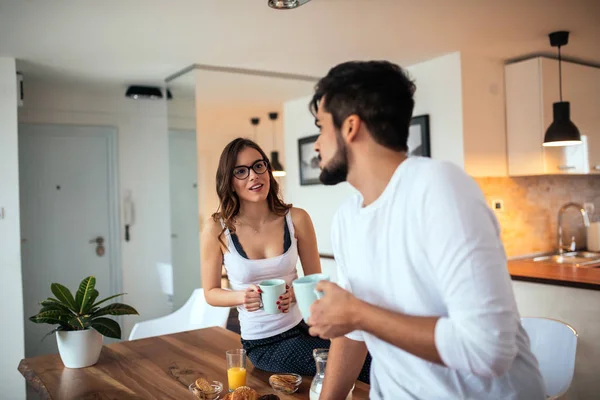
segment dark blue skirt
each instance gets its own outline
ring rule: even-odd
[[[313,350],[319,348],[330,348],[331,341],[311,336],[308,332],[308,326],[302,321],[295,327],[278,335],[264,339],[252,340],[241,340],[242,344],[254,366],[262,370],[274,373],[295,373],[304,376],[314,376],[316,372],[316,367],[313,355]],[[358,378],[362,382],[369,384],[371,357],[369,353]]]

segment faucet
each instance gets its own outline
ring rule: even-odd
[[[563,254],[565,250],[576,251],[576,246],[574,237],[572,237],[570,246],[563,246],[562,229],[562,220],[563,214],[566,210],[570,208],[574,208],[578,209],[582,216],[583,221],[586,228],[590,225],[588,216],[586,211],[582,205],[574,202],[570,202],[563,205],[560,209],[558,213],[558,229],[557,233],[558,239],[558,250],[559,254]]]

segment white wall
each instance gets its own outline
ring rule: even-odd
[[[0,304],[0,319],[3,327],[0,331],[0,397],[8,399],[19,399],[25,397],[25,381],[17,370],[18,364],[24,356],[23,293],[22,289],[20,239],[20,226],[18,166],[17,90],[15,59],[0,57]],[[1,209],[4,208],[4,218]]]
[[[51,84],[29,80],[25,76],[26,92],[25,106],[19,110],[19,121],[26,123],[96,125],[116,126],[118,131],[120,207],[127,192],[131,192],[135,210],[135,222],[131,229],[131,241],[125,242],[123,238],[123,227],[121,223],[122,289],[128,294],[121,299],[139,310],[140,316],[123,316],[123,339],[127,338],[135,322],[154,318],[172,312],[166,296],[161,292],[157,268],[157,263],[171,263],[168,144],[167,129],[167,110],[164,101],[132,100],[124,97],[125,87],[97,87],[61,84]]]
[[[465,171],[474,176],[506,176],[508,171],[504,74],[504,61],[461,53],[461,62],[463,113],[464,165]]]
[[[429,114],[431,153],[433,158],[450,161],[464,168],[462,83],[461,72],[461,54],[457,52],[408,67],[406,69],[416,85],[414,116]]]

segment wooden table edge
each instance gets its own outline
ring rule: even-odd
[[[18,370],[25,379],[26,384],[30,385],[43,400],[51,400],[52,398],[47,388],[35,372],[31,370],[27,363],[26,359],[22,359],[19,364]]]

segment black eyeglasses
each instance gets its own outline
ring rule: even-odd
[[[242,166],[244,165],[235,166],[233,172],[233,176],[239,180],[243,180],[248,178],[250,173],[250,169],[254,170],[255,174],[261,175],[265,173],[268,169],[268,163],[264,160],[257,160],[250,166]]]

